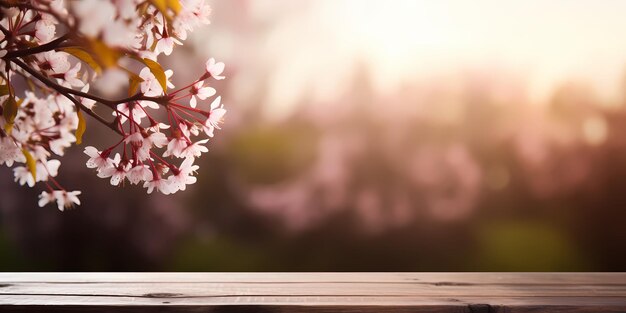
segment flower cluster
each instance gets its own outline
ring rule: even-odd
[[[181,45],[191,31],[198,26],[209,22],[210,7],[201,0],[86,0],[78,1],[48,0],[0,0],[0,104],[0,165],[14,166],[15,182],[32,187],[40,181],[47,189],[40,194],[39,206],[56,202],[60,211],[79,203],[79,191],[67,191],[55,180],[61,163],[58,159],[71,144],[80,144],[87,125],[85,114],[107,126],[117,138],[112,145],[103,149],[88,146],[83,149],[89,157],[86,166],[96,170],[98,177],[109,179],[112,185],[141,184],[150,193],[156,190],[164,194],[172,194],[195,182],[194,174],[198,168],[193,161],[209,150],[205,145],[220,126],[225,110],[215,89],[209,86],[213,80],[223,80],[224,64],[211,58],[206,63],[205,69],[195,81],[177,90],[170,81],[174,71],[163,69],[158,61],[159,55],[171,55],[175,45]],[[125,86],[127,97],[119,99],[104,98],[89,89],[109,96],[119,92]],[[96,103],[111,110],[112,117],[103,116],[93,110]]]

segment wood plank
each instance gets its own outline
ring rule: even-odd
[[[195,306],[204,307],[236,305],[285,305],[308,306],[436,306],[464,307],[474,304],[485,304],[493,306],[507,306],[511,307],[530,306],[574,306],[589,307],[605,305],[626,309],[625,297],[487,297],[456,296],[436,297],[420,297],[368,296],[235,296],[197,297],[170,297],[166,296],[136,297],[48,295],[30,295],[26,296],[2,295],[0,299],[0,305],[4,306],[17,305],[32,305],[109,306],[187,306],[191,307]]]
[[[0,273],[0,282],[258,282],[262,283],[279,282],[402,282],[413,282],[417,281],[426,283],[451,284],[455,283],[464,284],[490,284],[494,283],[535,284],[626,284],[626,273],[283,273],[243,273],[239,272],[227,273],[203,273],[187,272],[183,273],[27,273]]]
[[[626,273],[0,273],[0,312],[262,312],[461,312],[473,313],[588,312],[626,312]]]
[[[540,284],[532,285],[525,284],[451,285],[424,284],[417,282],[407,284],[389,283],[355,283],[351,282],[343,283],[336,282],[332,283],[325,282],[321,283],[287,283],[283,282],[271,283],[203,283],[196,282],[190,283],[171,282],[163,283],[138,283],[134,282],[122,283],[47,283],[5,283],[0,286],[0,295],[18,295],[39,294],[62,295],[85,295],[130,296],[134,297],[155,294],[182,295],[190,297],[243,296],[324,296],[330,295],[341,296],[443,296],[451,295],[466,296],[535,296],[539,294],[545,296],[599,296],[614,297],[626,295],[626,285],[544,285]]]

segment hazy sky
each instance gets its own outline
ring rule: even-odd
[[[427,1],[407,0],[382,1],[352,0],[273,1],[263,0],[251,0],[252,12],[256,19],[273,25],[259,42],[259,46],[245,52],[252,58],[273,65],[267,101],[274,112],[284,112],[305,94],[321,101],[333,98],[345,88],[347,79],[357,63],[364,60],[372,71],[377,88],[382,92],[391,92],[403,81],[469,69],[494,69],[517,74],[525,80],[533,102],[542,102],[556,84],[571,81],[591,84],[604,99],[615,99],[626,66],[626,1],[558,0],[527,0],[523,1],[493,0],[460,1],[448,0]]]

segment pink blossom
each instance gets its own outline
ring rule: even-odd
[[[46,43],[50,41],[54,38],[56,28],[52,21],[45,20],[41,20],[35,23],[35,36],[38,41],[42,44]]]
[[[76,141],[76,137],[71,133],[68,131],[61,131],[60,133],[60,137],[49,142],[50,148],[51,151],[56,154],[60,156],[64,156],[64,150],[69,147],[70,147],[72,143]]]
[[[223,122],[223,118],[227,111],[223,108],[223,104],[220,105],[221,97],[217,97],[211,104],[211,109],[209,117],[205,120],[204,127],[205,133],[210,137],[214,137],[214,129],[220,129],[219,124]]]
[[[50,193],[44,191],[40,194],[39,206],[42,207],[51,202],[57,201],[58,210],[63,211],[76,205],[80,205],[80,201],[77,196],[81,194],[81,191],[74,191],[68,192],[64,190],[55,190]]]
[[[147,194],[151,194],[154,189],[155,189],[163,194],[167,195],[172,193],[171,190],[171,183],[167,180],[164,179],[158,176],[155,180],[154,177],[152,180],[144,182],[143,188],[147,188]]]
[[[108,24],[103,31],[103,41],[107,44],[114,47],[132,48],[136,48],[140,46],[140,38],[133,28],[128,25],[123,21],[117,20],[112,23]]]
[[[222,62],[218,62],[217,64],[214,58],[211,58],[207,61],[206,66],[206,70],[211,76],[212,77],[217,80],[222,80],[226,77],[221,75],[224,70],[225,66],[226,65]]]
[[[199,81],[193,85],[190,91],[191,96],[190,101],[190,106],[194,108],[195,108],[197,103],[196,97],[196,95],[199,99],[204,100],[216,94],[216,90],[214,88],[210,87],[202,87],[204,82],[205,81]]]
[[[182,154],[184,149],[188,146],[188,142],[186,138],[182,137],[178,137],[180,138],[173,138],[168,144],[166,152],[162,155],[165,157],[173,156],[177,157],[181,157]]]
[[[121,18],[126,19],[131,19],[137,16],[136,8],[136,4],[134,0],[113,0],[113,2]]]
[[[0,164],[6,163],[7,166],[12,166],[15,161],[20,162],[25,162],[25,158],[20,148],[9,137],[0,137]]]
[[[183,158],[200,157],[202,152],[203,153],[208,152],[208,148],[202,145],[206,143],[210,140],[206,139],[205,139],[193,143],[182,150],[179,156]]]
[[[79,62],[72,68],[66,72],[65,71],[64,77],[65,81],[71,86],[76,87],[81,87],[85,86],[84,82],[81,80],[77,78],[78,74],[79,71],[81,67],[81,63]]]
[[[209,114],[204,110],[194,109],[200,101],[216,95],[216,89],[203,84],[209,76],[221,81],[225,65],[212,59],[205,64],[206,70],[192,84],[175,91],[171,81],[174,73],[171,69],[164,69],[165,82],[155,77],[162,70],[147,66],[136,72],[137,57],[157,62],[160,54],[170,55],[196,26],[209,23],[210,7],[202,0],[179,0],[180,10],[173,8],[166,13],[156,1],[122,0],[85,0],[77,1],[47,0],[43,1],[27,1],[28,8],[11,4],[3,10],[2,24],[11,32],[11,40],[5,39],[5,32],[0,32],[0,56],[15,54],[20,56],[0,61],[0,71],[10,92],[0,101],[3,114],[0,118],[0,164],[11,166],[17,162],[35,163],[35,171],[23,164],[13,169],[14,180],[21,185],[35,186],[39,182],[51,181],[38,198],[41,206],[54,202],[63,210],[79,203],[79,191],[65,191],[55,179],[62,161],[49,158],[53,155],[62,156],[92,122],[103,123],[114,132],[108,146],[100,151],[94,146],[85,146],[86,167],[95,169],[98,177],[109,179],[112,185],[122,185],[127,178],[133,185],[142,183],[149,193],[155,189],[164,194],[173,193],[196,181],[192,174],[198,167],[192,160],[208,151],[208,139],[196,140],[202,129],[211,135],[225,113],[219,97],[212,103]],[[185,158],[179,169],[171,163],[173,158]],[[93,111],[96,101],[103,104],[102,110]],[[121,87],[133,85],[123,93],[127,98],[122,98]],[[114,119],[101,115],[110,109]],[[189,107],[178,103],[188,97]],[[168,136],[160,131],[169,128],[172,134]],[[21,52],[34,48],[41,52]],[[97,95],[90,91],[90,87],[98,89]],[[63,36],[57,35],[56,28],[62,30]]]
[[[68,56],[66,53],[53,51],[48,51],[35,55],[39,63],[39,67],[44,70],[51,71],[54,73],[65,74],[70,68],[70,64],[68,60]]]
[[[110,181],[111,185],[116,186],[123,182],[127,174],[131,164],[127,164],[123,165],[121,164],[116,166],[106,168],[99,172],[98,177],[104,178],[111,177]]]
[[[127,174],[127,177],[131,184],[137,184],[142,181],[151,181],[152,179],[152,173],[147,165],[141,164],[130,169]]]
[[[197,165],[193,165],[194,159],[190,157],[185,159],[178,170],[178,173],[175,174],[168,177],[168,181],[170,184],[170,192],[173,193],[177,192],[178,190],[183,191],[186,189],[186,185],[192,184],[196,182],[197,178],[190,175],[194,172],[199,168]]]
[[[141,91],[147,96],[157,96],[162,95],[164,91],[162,87],[154,75],[147,66],[141,70],[139,75],[143,80],[140,85]],[[167,80],[167,84],[166,84],[168,88],[173,88],[175,87],[169,80],[173,73],[172,69],[164,71]]]
[[[169,56],[172,52],[174,47],[174,44],[182,45],[182,42],[173,37],[164,37],[158,41],[156,47],[156,51],[161,52],[165,53],[164,54]]]
[[[74,12],[79,21],[79,30],[84,34],[90,37],[95,37],[113,20],[116,13],[116,9],[110,1],[94,0],[83,0],[79,1],[72,1]]]
[[[88,109],[92,110],[96,102],[97,101],[88,98],[82,97],[77,97],[81,104],[82,104]],[[89,84],[85,84],[81,90],[83,92],[87,93],[89,90]]]
[[[125,143],[130,143],[139,144],[143,143],[143,136],[140,131],[137,131],[127,136],[124,140]]]
[[[85,165],[89,168],[96,168],[98,172],[107,168],[114,167],[113,162],[117,163],[119,160],[115,161],[107,157],[104,157],[101,151],[99,151],[94,147],[88,146],[84,148],[84,153],[88,155],[90,158]]]
[[[143,144],[149,146],[155,145],[158,149],[168,144],[168,142],[167,138],[164,133],[157,132],[153,132],[145,138]]]
[[[57,176],[59,167],[61,163],[59,160],[52,160],[46,161],[44,160],[36,163],[36,180],[34,179],[32,174],[27,168],[22,166],[14,168],[14,173],[15,181],[22,185],[26,184],[32,188],[36,182],[44,181],[48,180],[49,176],[53,177]]]
[[[113,111],[112,114],[114,116],[119,116],[121,123],[125,123],[131,116],[135,123],[141,123],[141,120],[147,116],[146,112],[142,109],[138,103],[123,103],[117,105],[117,111]]]

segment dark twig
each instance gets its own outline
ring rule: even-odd
[[[38,53],[49,51],[58,48],[60,43],[69,39],[69,34],[66,34],[48,43],[38,46],[31,48],[20,50],[9,51],[3,58],[5,59],[9,59],[13,58],[26,56]]]
[[[116,127],[114,122],[109,122],[85,106],[78,100],[67,91],[72,89],[70,89],[59,85],[53,82],[48,78],[42,75],[42,74],[31,68],[22,61],[18,59],[10,59],[9,61],[14,63],[46,85],[55,90],[73,102],[75,106],[76,106],[88,114],[117,133],[121,135],[123,134]]]

